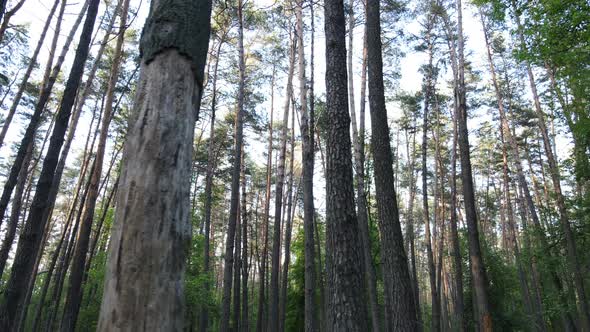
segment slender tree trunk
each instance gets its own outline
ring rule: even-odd
[[[306,332],[314,332],[318,330],[317,312],[315,298],[316,281],[314,243],[314,216],[315,210],[314,206],[313,185],[314,161],[314,110],[313,105],[308,111],[307,96],[307,83],[305,71],[304,37],[303,14],[303,0],[296,0],[296,5],[295,12],[297,21],[296,28],[296,33],[298,48],[298,77],[300,88],[299,101],[301,109],[301,118],[300,129],[302,137],[302,165],[304,216],[304,279],[304,296],[305,300],[304,307],[304,324]],[[311,105],[313,104],[313,91],[310,91]],[[311,9],[312,15],[312,25],[314,20],[313,13],[313,9]],[[313,31],[312,33],[312,47],[313,49]],[[312,73],[313,71],[313,59],[312,61]],[[313,80],[313,72],[311,77]]]
[[[415,176],[416,152],[416,144],[415,139],[416,135],[415,130],[416,126],[415,117],[413,115],[412,120],[414,131],[412,135],[412,150],[409,149],[409,139],[406,133],[407,143],[407,153],[409,161],[409,192],[409,197],[407,217],[407,234],[408,252],[411,258],[411,269],[412,289],[417,320],[416,331],[422,331],[422,322],[420,306],[420,296],[418,283],[417,258],[415,245],[414,216],[414,205],[416,193],[416,180]]]
[[[241,229],[242,231],[241,222],[241,201],[238,205],[238,211],[236,221],[236,227],[234,245],[234,266],[233,275],[233,304],[232,321],[233,323],[231,331],[240,331],[240,324],[241,294],[240,290],[241,284],[241,270],[243,266],[241,254],[241,244],[242,238]],[[244,158],[244,145],[242,144],[240,171],[240,179],[242,178]]]
[[[124,331],[136,329],[140,325],[145,330],[180,330],[184,328],[184,279],[185,263],[191,236],[190,213],[190,183],[185,180],[190,177],[194,124],[196,120],[202,92],[203,72],[209,42],[211,3],[205,0],[197,1],[189,5],[181,2],[166,2],[155,0],[151,5],[152,10],[144,28],[141,44],[143,52],[141,63],[141,73],[123,156],[114,225],[110,242],[104,291],[97,331]],[[176,35],[181,45],[191,38],[198,38],[198,44],[186,53],[179,52],[180,45],[163,46],[156,32],[169,27],[169,22],[163,23],[156,17],[171,10],[177,10],[182,3],[182,15],[172,15],[178,20],[170,32]]]
[[[289,67],[287,79],[285,102],[283,112],[283,119],[281,127],[279,158],[277,168],[277,172],[275,194],[275,216],[272,253],[271,274],[270,285],[269,322],[268,331],[279,331],[279,282],[281,235],[281,219],[283,204],[283,193],[285,178],[285,169],[289,111],[289,107],[293,93],[293,76],[295,64],[295,53],[297,46],[297,40],[293,36],[291,43],[289,58]],[[300,18],[301,14],[296,7],[297,18]],[[305,95],[305,90],[302,90],[300,94]]]
[[[455,289],[454,306],[455,304],[455,315],[458,331],[468,331],[467,317],[465,316],[463,277],[463,270],[461,253],[458,230],[457,203],[457,187],[456,174],[458,133],[456,115],[457,111],[457,99],[455,96],[455,114],[453,118],[453,143],[451,155],[451,172],[450,176],[451,190],[450,219],[450,224],[452,248]]]
[[[235,132],[234,146],[235,150],[234,155],[234,162],[232,171],[231,194],[230,207],[225,252],[223,280],[223,287],[221,319],[219,331],[224,332],[229,331],[232,278],[234,242],[236,227],[236,222],[238,214],[239,196],[239,188],[241,156],[241,149],[243,138],[243,113],[245,81],[245,61],[243,41],[243,4],[242,0],[238,0],[237,6],[238,34],[239,83],[238,92],[236,113]]]
[[[458,145],[460,150],[461,170],[462,181],[465,210],[465,216],[467,227],[469,252],[470,256],[472,280],[477,308],[479,325],[481,330],[488,332],[493,330],[492,320],[488,292],[488,281],[481,251],[475,202],[475,198],[470,155],[470,149],[467,124],[467,107],[465,81],[464,73],[465,69],[464,46],[464,42],[462,20],[462,0],[457,0],[456,3],[458,15],[458,23],[457,27],[458,33],[458,66],[457,97],[458,107],[457,112],[458,134]]]
[[[4,189],[0,198],[0,225],[1,225],[14,188],[16,184],[18,175],[23,163],[29,143],[31,145],[41,120],[41,116],[50,97],[53,86],[56,81],[67,52],[79,25],[88,7],[88,1],[86,1],[73,26],[65,42],[60,55],[56,64],[51,71],[51,75],[48,75],[52,60],[51,55],[46,70],[46,79],[43,80],[43,87],[27,128],[23,137],[8,177],[4,185]],[[57,42],[57,31],[52,44],[52,50]]]
[[[423,121],[422,134],[422,182],[423,210],[425,233],[425,238],[427,253],[427,262],[429,275],[431,298],[431,308],[432,312],[431,329],[434,331],[440,331],[440,312],[436,282],[435,268],[434,261],[430,225],[430,217],[428,201],[427,170],[427,147],[428,123],[428,115],[429,109],[436,93],[434,85],[435,77],[433,62],[433,44],[431,35],[435,18],[430,14],[427,25],[426,40],[428,49],[429,59],[429,64],[427,68],[424,97]]]
[[[5,236],[0,251],[0,277],[2,276],[5,268],[9,253],[15,238],[18,224],[20,219],[21,209],[23,206],[24,191],[28,176],[29,170],[28,166],[33,152],[33,145],[31,144],[23,165],[23,167],[20,171],[12,204],[11,213]]]
[[[480,8],[480,14],[483,28],[488,60],[500,115],[502,140],[504,143],[504,137],[506,137],[510,146],[513,160],[517,170],[517,175],[519,184],[523,190],[529,211],[534,223],[537,227],[540,225],[535,206],[529,191],[528,184],[525,179],[522,167],[518,144],[510,129],[504,109],[504,105],[502,93],[497,78],[496,71],[491,51],[488,34],[488,30],[483,13]],[[510,199],[508,169],[507,160],[504,160],[503,173],[505,191],[504,193],[508,217],[509,237],[514,253],[525,304],[528,304],[530,311],[531,309],[536,323],[536,329],[540,331],[546,331],[546,326],[542,315],[543,309],[539,306],[532,308],[533,304],[530,298],[530,294],[523,269],[515,233],[516,231],[514,219],[514,215]],[[503,145],[504,159],[508,147]],[[509,104],[512,101],[508,100]]]
[[[129,6],[129,0],[124,0],[120,14],[120,28],[114,51],[113,62],[106,94],[105,110],[103,115],[93,171],[90,175],[90,184],[83,215],[77,238],[77,244],[74,251],[73,262],[70,272],[69,287],[64,308],[64,312],[61,324],[61,329],[63,332],[70,331],[74,331],[83,294],[82,289],[82,283],[84,276],[84,271],[96,204],[98,197],[104,157],[108,135],[108,130],[113,110],[114,96],[116,86],[119,76],[119,71],[122,59],[123,45],[126,28],[127,14]]]
[[[23,302],[23,287],[30,278],[33,269],[34,259],[40,245],[41,233],[46,225],[41,221],[47,207],[47,200],[54,174],[58,155],[63,143],[63,137],[68,124],[70,114],[84,69],[84,65],[88,55],[90,40],[94,25],[99,4],[99,0],[90,0],[88,11],[70,74],[64,92],[53,131],[50,144],[37,185],[35,196],[32,203],[31,212],[28,216],[24,232],[19,241],[15,262],[6,290],[4,301],[0,310],[3,317],[0,323],[1,329],[8,330],[15,327],[16,307]],[[25,135],[24,143],[27,135]]]
[[[281,288],[279,307],[279,313],[280,317],[279,326],[279,331],[285,331],[286,312],[288,280],[288,273],[289,269],[292,232],[292,226],[299,188],[299,184],[298,184],[294,194],[293,192],[293,187],[295,175],[294,173],[295,141],[295,107],[292,107],[292,116],[290,157],[289,170],[289,178],[287,196],[287,218],[285,228],[285,243],[284,248],[285,255],[282,273],[282,279],[280,284]],[[295,204],[293,204],[293,195],[295,195]]]
[[[354,196],[350,131],[350,119],[348,110],[344,6],[342,0],[325,0],[326,74],[326,110],[330,120],[327,130],[326,173],[326,231],[327,309],[326,326],[328,331],[365,331],[368,321],[362,294],[363,281],[362,268],[357,264],[361,260],[358,233],[358,223],[354,206]]]
[[[262,233],[263,241],[263,247],[259,275],[259,288],[257,321],[256,332],[262,332],[266,327],[266,320],[267,316],[264,311],[265,305],[266,268],[268,244],[268,233],[270,204],[272,172],[273,133],[274,97],[275,68],[273,65],[273,70],[271,82],[271,106],[269,124],[269,143],[267,156],[266,175],[266,181],[265,202]]]
[[[248,276],[249,272],[248,251],[248,225],[247,204],[246,187],[247,183],[246,176],[246,170],[245,163],[242,161],[241,170],[241,185],[242,189],[241,202],[240,206],[241,210],[242,238],[242,302],[240,331],[245,332],[249,332],[249,322],[248,299]]]
[[[211,221],[212,199],[213,182],[214,178],[214,172],[217,162],[215,155],[215,125],[217,101],[217,85],[219,60],[221,48],[224,41],[224,34],[218,43],[212,81],[212,94],[211,107],[210,130],[208,150],[208,161],[206,173],[205,186],[204,220],[205,226],[204,252],[203,273],[210,274],[210,255]],[[209,308],[205,305],[201,309],[200,327],[200,331],[206,332],[209,325]],[[210,284],[207,279],[205,283],[205,292],[210,293]]]

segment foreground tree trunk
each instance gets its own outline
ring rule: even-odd
[[[99,0],[91,0],[89,4],[86,18],[71,70],[66,85],[51,137],[50,143],[37,184],[31,207],[31,211],[26,221],[25,226],[20,238],[10,278],[7,284],[3,302],[0,307],[0,330],[9,331],[18,325],[17,317],[19,308],[23,305],[26,295],[26,289],[34,270],[35,260],[42,242],[43,234],[46,226],[43,217],[48,206],[47,201],[60,151],[63,143],[71,111],[82,76],[85,62],[88,56],[90,45],[90,41],[99,5]],[[27,134],[34,135],[34,129],[31,133],[28,127]]]
[[[144,28],[141,45],[142,51],[141,73],[127,139],[123,156],[115,217],[110,243],[104,293],[97,331],[129,331],[141,326],[146,330],[180,330],[184,328],[183,319],[185,259],[190,241],[190,183],[185,180],[190,177],[193,135],[202,90],[203,74],[209,39],[211,3],[206,0],[196,1],[189,4],[181,0],[152,2],[152,10]],[[173,14],[179,20],[168,33],[177,38],[159,39],[158,31],[169,26],[163,26],[158,16]]]
[[[365,331],[368,322],[363,297],[363,279],[362,270],[358,263],[361,259],[358,232],[358,223],[354,206],[354,196],[350,131],[350,120],[348,109],[344,7],[342,0],[325,0],[326,76],[326,108],[330,121],[327,128],[326,157],[326,233],[327,307],[326,327],[327,331]]]
[[[393,161],[391,150],[387,115],[384,91],[379,0],[367,0],[367,32],[369,96],[372,136],[371,145],[373,154],[376,194],[381,240],[381,258],[384,286],[385,331],[411,331],[417,329],[417,321],[407,258],[404,247],[394,182],[394,176],[392,167]]]

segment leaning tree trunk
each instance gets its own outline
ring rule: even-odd
[[[325,0],[326,77],[326,111],[330,120],[327,129],[326,156],[326,233],[327,307],[326,327],[328,331],[364,331],[368,322],[363,296],[363,280],[362,269],[358,263],[361,259],[358,232],[358,223],[355,210],[350,132],[350,120],[348,109],[344,6],[342,0]]]
[[[64,44],[60,55],[54,67],[50,70],[52,59],[51,54],[46,70],[46,74],[43,80],[42,88],[33,113],[21,142],[9,174],[6,180],[0,200],[0,225],[1,225],[12,194],[17,181],[18,174],[23,164],[29,144],[32,144],[36,132],[41,121],[41,117],[46,105],[50,98],[52,89],[56,81],[62,65],[64,61],[70,45],[88,7],[89,2],[86,1],[79,14]],[[51,48],[52,50],[57,42],[57,32],[53,39]]]
[[[194,1],[179,0],[159,1],[152,1],[152,10],[144,28],[141,44],[141,72],[124,152],[117,198],[117,208],[110,243],[103,298],[97,331],[125,331],[137,329],[178,331],[184,329],[184,272],[191,232],[190,216],[190,183],[185,180],[190,177],[194,126],[202,93],[203,73],[209,38],[211,4],[208,0]],[[176,18],[175,25],[161,20],[162,16]],[[161,31],[169,32],[162,36]]]
[[[27,219],[24,230],[20,238],[10,278],[7,284],[4,300],[0,308],[2,315],[0,322],[0,330],[9,330],[16,326],[17,309],[23,304],[25,288],[31,277],[33,270],[35,258],[41,243],[42,233],[46,226],[42,218],[47,206],[47,200],[51,186],[59,153],[61,148],[78,87],[82,77],[85,62],[88,56],[91,36],[99,6],[99,0],[91,0],[89,4],[86,18],[72,67],[63,95],[53,130],[50,143],[37,184],[31,207],[31,211]],[[28,128],[27,133],[33,135],[35,131]]]
[[[483,260],[480,243],[473,181],[467,123],[467,107],[465,81],[464,73],[465,69],[464,46],[464,42],[462,22],[462,0],[457,0],[458,24],[457,28],[458,38],[458,80],[456,84],[457,101],[458,105],[457,113],[458,133],[458,145],[460,150],[461,170],[462,181],[465,210],[465,217],[467,226],[469,254],[470,256],[472,281],[475,292],[475,303],[477,307],[479,325],[481,330],[488,332],[493,330],[491,312],[489,301],[488,288],[488,280]]]
[[[241,149],[243,142],[243,125],[245,77],[245,62],[243,40],[243,5],[242,0],[238,0],[237,9],[238,30],[239,82],[237,101],[236,114],[234,148],[234,159],[232,172],[231,193],[229,217],[224,260],[223,281],[222,308],[220,320],[220,332],[229,332],[231,298],[233,261],[234,241],[236,226],[236,221],[238,216],[241,154]]]
[[[99,193],[99,187],[102,174],[103,163],[106,146],[106,141],[108,137],[108,130],[113,110],[114,97],[116,85],[119,77],[119,73],[122,57],[125,32],[127,27],[126,23],[129,4],[129,0],[124,0],[120,14],[120,27],[118,36],[114,51],[110,76],[106,94],[105,109],[103,115],[93,171],[90,175],[90,183],[84,212],[77,237],[77,244],[75,248],[72,265],[70,272],[69,287],[64,308],[64,313],[61,324],[61,331],[74,331],[83,294],[82,291],[82,281],[84,277],[84,270],[94,216],[95,209]]]
[[[379,225],[381,240],[381,260],[383,279],[386,331],[408,331],[415,330],[417,326],[417,320],[407,258],[404,247],[395,188],[394,176],[392,167],[393,161],[391,150],[383,80],[383,72],[379,0],[367,0],[367,35],[369,99],[372,135],[371,144],[373,154],[375,183]]]

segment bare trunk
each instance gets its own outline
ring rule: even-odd
[[[104,291],[97,331],[119,331],[136,329],[139,325],[145,330],[182,330],[184,326],[184,279],[185,263],[191,236],[190,211],[190,183],[185,180],[190,177],[194,126],[202,93],[203,71],[209,41],[211,3],[203,0],[188,6],[183,6],[183,15],[173,15],[179,20],[170,33],[176,33],[179,39],[197,38],[189,27],[194,27],[199,32],[197,45],[186,55],[181,55],[176,44],[173,48],[158,49],[157,34],[153,33],[164,28],[154,16],[175,9],[174,4],[158,1],[152,2],[152,11],[147,21],[142,40],[143,57],[141,61],[141,71],[131,120],[122,160],[122,168],[118,190],[115,219],[110,242]]]
[[[368,322],[362,295],[363,280],[362,269],[358,263],[361,258],[358,231],[358,223],[354,206],[354,195],[350,131],[350,120],[348,109],[344,7],[342,0],[325,0],[326,74],[326,110],[330,120],[327,130],[326,157],[326,237],[327,304],[326,330],[331,331],[364,331]]]
[[[291,44],[289,60],[289,68],[287,80],[286,92],[282,125],[281,125],[279,158],[277,168],[277,173],[275,193],[275,207],[274,216],[275,216],[272,253],[271,274],[270,284],[269,321],[268,331],[279,331],[279,281],[280,259],[281,237],[281,222],[283,199],[283,191],[285,176],[286,150],[287,142],[289,107],[293,93],[293,87],[292,83],[295,64],[295,53],[297,46],[297,40],[293,37]],[[305,90],[303,90],[301,95],[305,95]]]
[[[236,221],[238,216],[240,168],[241,160],[241,149],[243,142],[243,127],[245,71],[245,61],[243,41],[243,18],[242,14],[243,6],[242,0],[238,0],[237,7],[238,32],[239,74],[239,83],[237,100],[235,130],[234,149],[234,162],[232,171],[231,194],[230,207],[225,252],[223,280],[223,289],[220,328],[221,332],[229,332],[231,294],[232,284],[232,274],[234,262],[233,260],[234,242],[236,227]]]
[[[465,210],[465,217],[467,226],[469,251],[470,256],[473,287],[475,291],[475,303],[477,307],[479,326],[480,330],[485,332],[492,331],[493,327],[488,292],[488,280],[482,256],[480,243],[473,181],[470,154],[470,149],[467,124],[467,107],[465,81],[464,73],[465,69],[464,46],[464,42],[462,20],[462,0],[457,0],[456,3],[458,15],[458,24],[457,28],[458,32],[458,68],[457,95],[458,107],[457,111],[458,133],[458,143],[460,151],[461,169]]]

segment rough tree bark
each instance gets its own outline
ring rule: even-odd
[[[104,291],[97,331],[125,331],[137,329],[178,331],[184,328],[184,294],[183,290],[185,263],[190,241],[190,183],[185,180],[190,177],[193,135],[202,91],[203,71],[209,42],[211,3],[206,0],[195,1],[179,0],[157,0],[152,2],[151,12],[146,23],[141,42],[141,71],[133,111],[123,156],[114,223],[110,242]],[[176,18],[175,22],[162,21],[162,16]]]
[[[350,113],[352,124],[352,139],[354,155],[354,160],[356,187],[356,198],[357,212],[362,248],[362,254],[366,286],[366,293],[369,303],[369,310],[371,321],[373,331],[380,331],[379,308],[377,302],[376,280],[375,269],[373,265],[373,259],[370,250],[371,246],[368,228],[368,219],[365,195],[364,144],[365,122],[365,106],[367,62],[367,42],[366,25],[363,37],[363,53],[361,69],[361,77],[360,124],[358,128],[356,119],[355,104],[353,68],[353,31],[355,22],[354,9],[354,4],[352,0],[349,2],[348,33],[348,43],[349,47],[347,51],[348,78]]]
[[[383,71],[380,18],[380,0],[367,0],[367,17],[366,21],[367,31],[369,99],[372,135],[371,144],[373,154],[375,183],[379,225],[381,240],[381,260],[383,279],[386,331],[411,331],[416,330],[417,320],[407,258],[404,247],[395,188],[395,181],[392,167],[393,161],[391,150],[383,80]]]
[[[326,110],[330,120],[327,130],[326,155],[326,242],[327,304],[326,328],[330,331],[364,331],[368,322],[362,291],[364,282],[361,268],[358,263],[361,259],[358,232],[358,224],[354,204],[354,196],[350,131],[350,120],[348,109],[344,6],[342,0],[326,0],[324,3],[325,13],[326,65]]]

